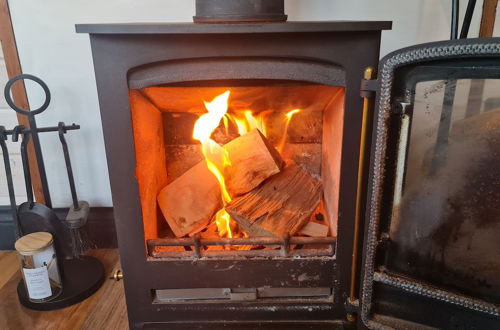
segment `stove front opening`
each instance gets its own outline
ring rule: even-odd
[[[136,158],[136,177],[139,185],[145,236],[150,258],[255,257],[333,256],[336,242],[344,102],[344,88],[321,85],[281,81],[232,81],[222,84],[212,82],[196,85],[156,86],[130,90],[129,97],[132,113]]]

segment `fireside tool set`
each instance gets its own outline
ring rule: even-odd
[[[4,94],[6,100],[10,107],[20,114],[27,116],[30,128],[20,125],[8,131],[4,126],[0,126],[0,145],[2,149],[6,174],[12,215],[17,239],[29,234],[44,232],[51,233],[62,279],[62,293],[58,295],[53,294],[47,299],[34,299],[33,290],[28,287],[21,281],[18,286],[18,294],[20,302],[28,308],[39,310],[50,310],[62,308],[83,300],[95,292],[103,282],[104,274],[103,266],[97,259],[83,255],[90,244],[84,227],[86,223],[89,211],[89,204],[83,200],[78,202],[68,148],[64,135],[71,130],[77,130],[81,127],[75,124],[66,125],[62,122],[53,127],[37,127],[35,116],[47,109],[51,99],[50,92],[46,84],[41,79],[24,73],[9,80],[5,87]],[[52,206],[48,184],[40,142],[38,133],[58,132],[64,155],[73,203],[70,208],[66,219],[59,219]],[[22,109],[15,104],[11,97],[11,89],[14,83],[24,79],[31,80],[39,84],[45,92],[45,101],[39,108],[31,111]],[[22,137],[20,148],[26,189],[27,201],[17,206],[7,144],[9,134],[13,142],[18,142],[20,134]],[[29,160],[28,144],[32,139],[36,161],[31,164],[37,164],[44,197],[45,204],[34,201]],[[23,271],[26,280],[28,272],[23,264]],[[22,254],[27,251],[24,245]]]

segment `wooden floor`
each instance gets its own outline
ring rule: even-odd
[[[63,330],[84,329],[94,330],[107,329],[128,329],[127,315],[122,281],[118,282],[106,280],[101,288],[92,296],[80,303],[60,310],[43,312],[35,311],[25,308],[19,303],[17,295],[16,288],[21,277],[20,270],[20,262],[16,252],[10,251],[0,251],[0,329],[16,329],[59,329]],[[104,264],[106,277],[119,267],[118,251],[114,249],[92,250],[89,254],[99,259]]]

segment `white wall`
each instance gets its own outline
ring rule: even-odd
[[[23,71],[41,77],[51,88],[53,99],[49,109],[38,117],[39,125],[54,125],[61,120],[67,123],[75,122],[81,125],[83,129],[67,134],[80,198],[87,200],[94,206],[111,206],[111,200],[92,61],[88,36],[74,33],[74,23],[134,22],[164,22],[191,21],[194,11],[194,0],[110,0],[106,1],[100,0],[11,0],[9,3]],[[286,0],[286,11],[290,20],[394,20],[393,31],[383,32],[381,55],[405,46],[449,38],[450,0],[303,0]],[[56,134],[43,136],[42,142],[54,206],[66,206],[71,203],[60,145]],[[471,29],[471,36],[477,36],[482,1],[479,0]],[[42,103],[39,90],[28,85],[29,101],[34,105]],[[461,0],[462,15],[465,10],[467,0]],[[497,23],[496,36],[499,31]]]
[[[19,203],[26,200],[26,193],[24,186],[22,164],[19,147],[19,143],[13,144],[15,143],[7,142],[7,147],[9,152],[11,168],[15,190],[16,199]],[[0,96],[0,125],[4,126],[8,129],[10,129],[17,125],[17,118],[15,112],[11,110],[4,98]],[[10,202],[6,177],[3,159],[0,159],[0,205],[10,205]],[[8,77],[5,62],[3,56],[2,50],[0,47],[0,87],[3,88],[8,81]],[[1,150],[0,151],[0,155],[3,156]]]

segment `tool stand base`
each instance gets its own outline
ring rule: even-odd
[[[104,280],[104,268],[100,261],[93,257],[85,256],[79,259],[65,260],[61,261],[61,274],[63,282],[63,290],[61,294],[52,300],[41,303],[35,303],[30,301],[23,280],[19,282],[17,289],[19,300],[22,305],[30,309],[44,311],[54,310],[64,308],[83,301],[97,291],[101,286]]]

